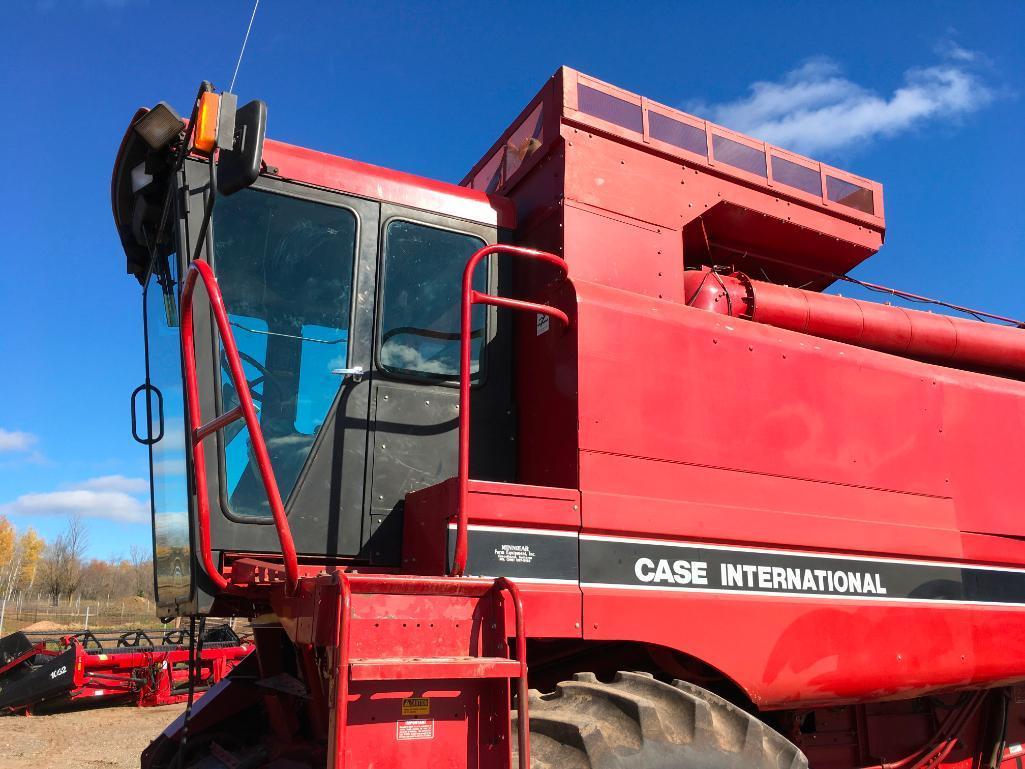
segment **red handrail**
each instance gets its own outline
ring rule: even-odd
[[[568,279],[568,266],[564,260],[551,253],[520,247],[498,244],[482,247],[468,261],[463,271],[460,346],[458,469],[457,476],[458,496],[456,545],[450,575],[461,576],[466,571],[467,551],[470,416],[472,308],[474,304],[484,304],[516,310],[539,313],[559,320],[565,328],[569,326],[569,319],[566,313],[557,308],[537,303],[496,296],[476,291],[472,286],[473,272],[480,261],[492,254],[503,253],[547,262],[560,270],[564,277]]]
[[[212,269],[206,261],[199,259],[192,262],[185,277],[181,300],[181,322],[180,327],[186,387],[186,403],[190,422],[197,504],[200,554],[205,569],[218,588],[223,590],[229,583],[213,563],[210,536],[210,518],[203,439],[240,418],[244,419],[272,514],[282,550],[288,592],[293,592],[298,584],[298,564],[293,540],[269,456],[227,314],[222,295]],[[193,295],[198,278],[202,279],[223,346],[232,383],[239,399],[239,406],[203,424],[197,379],[193,319]]]

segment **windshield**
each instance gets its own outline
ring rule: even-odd
[[[357,219],[350,209],[249,189],[219,201],[214,216],[214,254],[219,283],[282,496],[286,497],[294,487],[342,381],[331,370],[347,366]],[[224,459],[228,501],[232,513],[241,516],[270,516],[270,511],[252,455],[248,431],[238,421],[224,431]],[[221,351],[221,412],[231,409],[239,403]]]

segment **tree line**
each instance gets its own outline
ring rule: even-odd
[[[63,530],[49,541],[44,540],[31,526],[20,531],[4,516],[0,514],[0,601],[10,602],[19,597],[34,599],[43,595],[54,605],[76,599],[109,601],[131,597],[153,598],[151,561],[141,547],[132,546],[126,555],[108,560],[86,558],[88,543],[88,530],[83,519],[76,516],[69,518]]]

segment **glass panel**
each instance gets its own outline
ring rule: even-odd
[[[248,189],[219,201],[214,215],[216,272],[282,496],[291,493],[342,380],[329,371],[347,364],[354,259],[356,247],[356,216],[347,209]],[[238,421],[224,431],[226,486],[232,512],[247,516],[271,515],[252,455],[248,431]],[[238,401],[221,354],[222,410],[230,410]]]
[[[703,156],[707,156],[707,150],[706,135],[703,129],[678,121],[653,111],[648,110],[649,135],[656,140],[662,141]]]
[[[338,386],[338,375],[332,374],[333,370],[345,367],[347,362],[348,330],[314,324],[303,325],[301,334],[303,338],[299,378],[299,394],[295,424],[296,432],[312,435],[319,429],[319,422],[330,406]]]
[[[826,175],[827,199],[870,214],[874,213],[874,204],[872,191],[847,181]]]
[[[760,150],[753,148],[720,135],[713,134],[713,153],[715,161],[727,164],[745,171],[761,176],[766,177],[766,166],[764,153]]]
[[[261,367],[266,360],[267,324],[264,319],[237,315],[229,313],[229,321],[232,326],[237,348],[240,354],[246,379],[251,383],[250,389],[256,408],[260,408],[264,386]],[[247,431],[242,421],[236,421],[223,430],[227,489],[229,496],[234,492],[248,463],[249,444]],[[231,383],[226,360],[221,351],[221,379],[222,409],[229,410],[238,405],[238,396]]]
[[[485,245],[480,238],[396,219],[388,224],[385,245],[384,276],[380,365],[388,371],[451,380],[459,375],[460,296],[463,269],[472,255]],[[486,312],[482,305],[473,308],[472,372],[477,374],[483,341]],[[482,292],[486,289],[486,265],[480,265],[474,276],[473,286]]]
[[[502,180],[502,162],[504,155],[504,148],[499,148],[492,156],[481,170],[476,174],[472,185],[473,189],[482,190],[489,193],[494,192],[501,186]]]
[[[819,172],[777,156],[771,156],[773,180],[820,197],[822,193],[821,186],[821,176]]]
[[[516,129],[511,135],[507,143],[505,179],[511,178],[523,162],[541,147],[543,140],[542,136],[543,122],[543,101],[533,111]]]
[[[643,131],[642,111],[640,106],[582,84],[578,82],[578,106],[579,110],[611,123],[622,126],[639,133]]]
[[[181,354],[177,312],[178,280],[176,261],[172,256],[170,266],[163,264],[151,277],[146,286],[144,299],[147,325],[148,374],[151,384],[161,391],[163,405],[164,431],[163,438],[151,446],[152,492],[155,553],[154,562],[157,599],[160,604],[172,604],[177,599],[187,599],[190,594],[191,566],[189,527],[189,499],[186,476],[185,433],[185,416]],[[158,401],[154,398],[151,402],[151,436],[159,435],[159,418]]]

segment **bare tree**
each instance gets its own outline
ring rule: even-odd
[[[131,545],[129,553],[129,558],[131,565],[134,582],[135,594],[140,597],[146,596],[150,572],[150,563],[143,548],[137,545]]]
[[[48,545],[43,558],[42,569],[43,582],[51,601],[55,606],[59,601],[59,597],[63,594],[69,595],[77,590],[81,582],[83,570],[83,558],[87,545],[87,532],[80,516],[69,517],[67,528]]]

